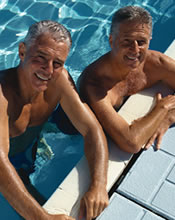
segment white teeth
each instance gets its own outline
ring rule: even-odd
[[[36,75],[39,79],[47,81],[49,79],[47,78],[46,78],[37,73],[36,74]]]
[[[128,56],[128,58],[132,60],[136,60],[138,58],[136,57],[132,57]]]

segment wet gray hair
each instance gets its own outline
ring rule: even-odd
[[[137,21],[142,24],[148,24],[148,25],[150,28],[151,33],[149,34],[152,34],[152,18],[149,12],[143,8],[136,6],[127,6],[125,7],[124,7],[115,12],[112,18],[112,22],[110,32],[111,36],[112,35],[116,34],[118,29],[118,25],[123,22],[128,21]]]
[[[24,40],[24,44],[25,42],[26,46],[30,46],[41,34],[48,33],[52,36],[55,41],[60,42],[60,41],[63,42],[67,43],[67,44],[70,50],[71,44],[72,46],[72,41],[70,33],[64,26],[57,22],[49,20],[44,20],[39,22],[38,22],[31,25],[26,36]]]

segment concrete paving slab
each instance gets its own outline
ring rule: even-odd
[[[174,153],[175,133],[175,127],[170,127],[164,137],[161,145],[161,149],[156,152],[152,146],[149,150],[143,152],[138,159],[126,176],[120,186],[118,187],[117,192],[118,192],[132,200],[158,213],[166,218],[171,219],[175,219],[175,210],[174,206],[175,202],[175,157]]]
[[[160,188],[152,202],[152,205],[156,207],[159,212],[159,213],[163,213],[163,215],[168,217],[168,219],[175,219],[175,185],[170,183],[166,181],[165,181]]]
[[[110,200],[110,204],[109,205],[97,219],[98,220],[140,220],[160,220],[165,219],[151,212],[122,196],[116,193],[114,193],[111,198]]]
[[[165,151],[165,152],[174,156],[175,156],[175,124],[173,127],[169,128],[167,133],[165,134],[161,143],[161,150]]]

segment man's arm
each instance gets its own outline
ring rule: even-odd
[[[7,102],[3,96],[2,92],[0,92],[0,104],[1,108],[0,115],[0,159],[0,191],[7,200],[16,211],[27,220],[73,220],[73,218],[64,216],[66,215],[51,215],[46,212],[29,193],[26,189],[22,181],[18,175],[15,169],[8,159],[9,145],[9,128],[8,123],[7,106]]]
[[[164,54],[156,51],[151,51],[149,56],[148,61],[150,64],[148,65],[148,69],[152,69],[152,73],[155,73],[153,74],[150,73],[151,76],[149,77],[153,80],[160,81],[162,81],[168,85],[173,89],[175,90],[175,60]]]
[[[148,149],[155,141],[156,139],[156,141],[155,145],[157,150],[160,149],[161,144],[163,136],[170,126],[175,123],[175,109],[169,111],[168,112],[164,119],[161,123],[160,125],[153,135],[149,140],[145,146],[145,149]]]
[[[72,80],[69,75],[60,77],[59,79],[61,86],[60,94],[62,94],[61,98],[60,103],[63,109],[71,121],[78,131],[82,134],[84,138],[85,150],[85,154],[87,158],[90,170],[91,180],[90,187],[88,191],[84,196],[81,202],[80,215],[81,217],[83,214],[84,208],[86,208],[86,219],[89,220],[95,217],[100,214],[103,209],[107,206],[108,202],[108,197],[106,189],[107,179],[108,154],[107,143],[106,138],[103,131],[101,126],[92,112],[88,106],[81,101],[79,96],[75,88],[74,84]]]
[[[156,105],[150,113],[140,119],[135,121],[130,125],[116,112],[112,105],[108,96],[107,95],[102,97],[98,94],[100,93],[95,90],[99,89],[91,85],[86,86],[82,87],[81,85],[83,97],[86,99],[94,111],[102,126],[111,137],[116,144],[123,150],[132,153],[138,152],[141,148],[149,139],[154,133],[159,126],[161,122],[165,117],[168,111],[174,108],[175,100],[175,96],[169,96],[162,99],[159,94]]]
[[[148,62],[152,65],[148,66],[149,69],[153,69],[154,74],[151,74],[151,77],[153,81],[162,81],[166,84],[170,86],[174,91],[175,89],[175,60],[162,53],[155,51],[150,51],[150,55],[148,58]],[[156,140],[156,145],[157,149],[159,149],[163,136],[170,126],[175,123],[175,109],[169,110],[166,116],[156,131],[150,139],[146,146],[146,148],[147,148],[152,145],[155,140]]]

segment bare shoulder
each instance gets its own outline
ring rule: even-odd
[[[106,67],[107,69],[110,61],[109,57],[109,53],[107,53],[105,54],[93,62],[85,68],[81,75],[80,79],[82,79],[79,81],[85,80],[92,79],[100,75],[103,76],[105,74],[106,70]]]
[[[0,71],[0,80],[1,92],[0,90],[1,94],[1,97],[3,97],[7,99],[12,96],[13,96],[13,95],[15,91],[15,90],[12,92],[13,89],[17,87],[16,84],[16,76],[15,71],[16,73],[16,68],[10,68],[12,69],[8,69]]]
[[[96,60],[84,69],[84,70],[80,76],[77,84],[81,97],[87,101],[88,101],[89,98],[96,98],[100,96],[102,96],[102,92],[104,95],[104,89],[105,91],[104,84],[106,84],[106,81],[109,70],[109,64],[108,53]]]
[[[53,90],[53,86],[54,87],[57,87],[55,88],[58,96],[59,96],[59,100],[64,96],[72,96],[76,94],[77,93],[77,89],[76,88],[75,83],[70,73],[64,68],[61,73],[58,77],[53,83],[54,83],[54,86],[53,85],[52,88]]]
[[[15,68],[10,68],[12,69],[8,69],[2,70],[0,72],[0,84],[5,84],[3,83],[10,84],[12,82],[14,82],[14,75],[16,74],[12,74],[15,72]],[[12,77],[12,81],[11,79]]]
[[[64,90],[65,89],[69,89],[67,88],[71,89],[75,89],[75,83],[70,73],[64,68],[61,74],[60,73],[60,78],[58,78],[58,82],[56,82],[60,85],[58,86]]]
[[[151,67],[161,67],[161,68],[165,65],[169,65],[171,63],[175,63],[175,60],[168,56],[163,53],[159,52],[160,51],[149,50],[147,55],[146,64],[151,65],[153,66]]]
[[[1,112],[1,116],[4,111],[5,114],[4,109],[6,112],[8,105],[8,100],[5,95],[4,92],[4,90],[2,85],[0,82],[0,100]]]
[[[170,81],[174,79],[175,75],[175,60],[166,55],[162,53],[157,51],[149,50],[145,64],[144,70],[147,74],[148,77],[155,81],[161,80],[167,83],[167,80],[169,80],[168,84],[170,84]]]

